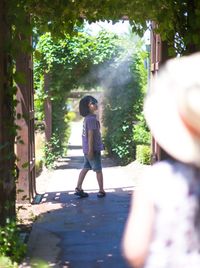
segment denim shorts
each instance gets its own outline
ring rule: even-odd
[[[103,170],[102,169],[101,160],[101,153],[99,152],[95,152],[94,155],[93,159],[88,159],[88,155],[86,154],[84,154],[84,163],[83,168],[86,169],[92,170],[96,172],[99,171]]]

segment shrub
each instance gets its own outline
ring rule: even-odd
[[[7,220],[7,224],[3,227],[0,227],[0,250],[1,262],[8,262],[9,264],[9,259],[13,262],[11,263],[19,263],[22,259],[24,256],[26,252],[26,246],[21,240],[19,234],[19,229],[14,221]],[[3,257],[10,257],[8,258],[10,259],[2,258]],[[7,267],[11,267],[13,266],[9,266]]]
[[[75,121],[76,117],[76,113],[72,111],[69,111],[66,116],[66,120],[72,122],[70,121]]]
[[[136,160],[142,164],[147,164],[147,165],[151,163],[151,149],[149,145],[137,145],[136,148]]]
[[[36,177],[39,176],[42,171],[43,167],[43,160],[42,159],[38,160],[36,159],[35,167]]]
[[[0,256],[0,267],[5,268],[3,267],[8,268],[18,268],[18,264],[17,263],[13,263],[9,257],[4,256]]]
[[[133,133],[134,122],[138,121],[137,115],[141,114],[143,103],[144,92],[147,80],[147,73],[144,64],[144,59],[147,55],[139,52],[130,57],[114,63],[111,70],[109,69],[111,73],[108,77],[112,77],[112,81],[105,94],[104,103],[103,123],[105,128],[104,134],[105,145],[109,155],[118,160],[121,165],[127,164],[136,159],[136,146],[137,142],[134,140]]]
[[[134,125],[133,132],[133,136],[134,140],[137,145],[150,145],[151,141],[151,135],[146,123],[143,113],[142,113],[136,117],[138,121],[137,124]]]
[[[62,155],[62,150],[59,139],[58,138],[56,134],[53,134],[49,142],[46,142],[44,148],[44,152],[45,156],[44,161],[44,165],[48,168],[53,168],[54,166],[55,161]]]

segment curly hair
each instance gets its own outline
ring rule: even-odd
[[[80,115],[84,117],[88,115],[90,112],[89,107],[89,103],[92,102],[98,103],[97,102],[97,100],[92,96],[89,95],[85,96],[80,100],[79,105],[79,111]]]

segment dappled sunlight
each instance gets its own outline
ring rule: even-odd
[[[107,265],[104,267],[116,267],[115,263],[121,267],[127,267],[122,257],[120,246],[122,231],[127,217],[132,190],[122,189],[110,189],[111,191],[107,193],[106,197],[102,199],[98,199],[95,191],[90,193],[89,197],[82,199],[71,194],[73,193],[64,191],[49,193],[45,193],[42,203],[36,207],[45,207],[46,211],[41,212],[38,220],[34,223],[32,232],[30,236],[28,247],[28,255],[26,261],[27,265],[34,262],[36,258],[46,262],[51,267],[57,267],[53,265],[59,265],[59,267],[80,267],[80,263],[84,264],[82,267],[97,267],[94,265]],[[59,260],[55,261],[53,256],[60,255]],[[51,248],[52,242],[55,245]],[[56,208],[56,205],[60,206]]]
[[[74,195],[74,191],[63,191],[61,192],[53,192],[45,193],[42,198],[40,204],[49,203],[59,203],[59,204],[63,203],[65,205],[63,206],[71,205],[76,206],[74,203],[82,199],[83,198],[78,197]],[[125,192],[123,193],[131,194],[133,190],[134,192],[135,187],[125,187],[121,188],[110,188],[106,189],[106,191],[107,195],[111,194],[119,194]],[[94,189],[92,190],[87,190],[88,195],[89,193],[89,197],[88,199],[92,200],[96,199],[96,195],[98,192],[99,191]]]
[[[142,171],[146,167],[137,163],[132,163],[126,166],[119,166],[111,159],[103,155],[102,159],[104,182],[104,188],[106,192],[106,197],[98,199],[97,194],[99,191],[95,172],[92,171],[88,172],[83,184],[83,189],[90,195],[86,198],[81,198],[74,195],[74,192],[79,174],[83,161],[83,155],[81,147],[75,141],[79,142],[75,137],[81,134],[81,129],[76,122],[76,133],[73,132],[73,139],[70,139],[67,155],[57,161],[55,170],[43,174],[37,178],[37,188],[41,188],[40,184],[44,184],[42,188],[45,190],[42,196],[40,204],[35,205],[34,211],[39,217],[33,226],[33,230],[30,239],[28,256],[30,261],[36,257],[39,257],[51,266],[58,265],[61,267],[115,267],[126,268],[127,266],[122,256],[120,246],[122,233],[129,209],[130,199]],[[49,246],[48,237],[56,242],[53,250]],[[60,255],[58,263],[54,259],[54,248],[57,256]],[[48,248],[48,255],[46,252]]]

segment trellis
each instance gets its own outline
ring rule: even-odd
[[[17,113],[23,114],[21,118],[17,120],[17,124],[21,127],[20,134],[25,144],[17,144],[16,149],[17,156],[20,160],[17,163],[19,169],[18,188],[23,191],[18,196],[18,202],[24,201],[33,202],[37,194],[35,180],[35,156],[34,125],[34,106],[33,101],[34,97],[33,84],[33,78],[32,59],[30,55],[19,55],[17,62],[17,71],[23,72],[25,75],[25,83],[18,85],[17,99],[19,102],[17,106]],[[156,74],[159,68],[159,66],[167,57],[165,44],[161,42],[159,35],[155,34],[152,28],[151,39],[151,69],[152,75]],[[3,38],[0,38],[0,75],[1,79],[0,104],[0,141],[3,145],[4,130],[2,127],[2,121],[5,116],[8,116],[2,107],[5,100],[4,89],[6,78],[4,71],[8,60],[2,52]],[[45,123],[46,135],[47,141],[51,136],[51,104],[50,101],[46,103]],[[152,146],[152,157],[153,161],[160,160],[163,156],[162,151],[153,139]],[[48,90],[48,79],[46,79],[45,90]],[[1,26],[0,37],[3,37],[3,29]],[[2,25],[2,20],[0,23]],[[0,165],[2,165],[1,161]]]

